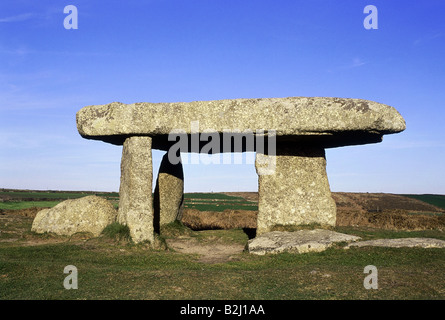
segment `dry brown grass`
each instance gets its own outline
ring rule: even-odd
[[[413,199],[398,195],[390,194],[364,193],[345,193],[337,192],[332,194],[337,206],[337,226],[358,226],[397,230],[445,230],[445,214],[437,215],[431,214],[445,212],[442,209],[419,200]],[[222,212],[210,211],[200,211],[195,209],[185,208],[181,222],[194,230],[217,229],[256,228],[257,211],[241,210],[231,210],[227,209]],[[5,213],[33,218],[39,210],[44,208],[34,208],[18,210],[1,210]],[[229,192],[224,194],[242,197],[255,203],[259,197],[257,192]],[[421,214],[411,214],[417,211]]]
[[[331,194],[336,203],[338,210],[346,209],[347,210],[355,209],[367,211],[381,211],[404,210],[412,212],[444,212],[444,210],[440,208],[422,201],[400,195],[380,193],[355,193],[335,192]]]
[[[26,217],[34,218],[39,211],[45,209],[49,207],[32,207],[30,208],[21,209],[17,210],[5,210],[0,209],[0,214],[7,214],[18,215]]]
[[[371,227],[392,230],[445,230],[445,215],[433,215],[431,214],[444,212],[444,210],[419,200],[408,198],[400,195],[376,193],[343,193],[337,192],[332,194],[337,206],[337,226],[356,226]],[[200,211],[193,209],[186,209],[183,218],[182,222],[194,230],[213,229],[256,228],[256,221],[257,211],[231,210],[225,210],[224,212]],[[259,195],[255,192],[232,192],[224,194],[242,197],[250,201],[257,201]],[[419,212],[419,214],[411,214],[414,212]]]
[[[208,211],[201,211],[194,209],[184,209],[182,220],[181,220],[183,224],[194,230],[215,229],[223,229],[246,228],[256,228],[257,211],[237,210],[231,210],[227,209],[222,212]]]
[[[337,226],[350,226],[369,227],[392,230],[445,230],[445,216],[416,215],[408,214],[401,210],[397,210],[377,212],[370,212],[354,210],[339,210],[337,213]],[[201,211],[193,209],[186,209],[183,216],[182,223],[190,228],[194,230],[219,229],[249,228],[253,229],[256,228],[256,223],[257,211],[227,210],[223,212]]]
[[[370,227],[382,229],[399,230],[445,230],[445,215],[438,216],[426,215],[421,214],[417,215],[409,214],[402,210],[395,209],[390,211],[372,212],[349,210],[351,211],[338,210],[337,215],[337,226],[351,226]]]
[[[431,215],[443,212],[444,210],[419,200],[413,199],[398,195],[390,194],[366,193],[334,193],[332,194],[337,206],[337,226],[357,226],[372,227],[381,229],[402,230],[430,230],[432,229],[445,230],[445,215]],[[413,212],[419,212],[419,214],[413,214]]]

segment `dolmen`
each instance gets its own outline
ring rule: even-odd
[[[336,222],[336,206],[332,197],[326,172],[325,148],[331,148],[381,142],[383,135],[398,133],[406,128],[404,119],[394,107],[371,101],[357,99],[326,97],[290,97],[284,98],[241,99],[169,103],[141,103],[125,104],[117,102],[101,105],[87,106],[78,111],[76,118],[78,131],[82,137],[123,146],[121,164],[120,193],[118,221],[129,227],[132,239],[136,242],[153,241],[155,232],[161,224],[172,222],[180,216],[183,192],[183,177],[181,153],[202,154],[232,153],[251,151],[255,152],[255,166],[258,177],[259,198],[256,235],[268,232],[276,225],[293,225],[316,224],[323,226],[334,226]],[[153,197],[152,148],[166,151],[157,180],[155,195]],[[199,159],[196,164],[204,165]]]

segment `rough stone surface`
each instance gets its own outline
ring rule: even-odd
[[[152,164],[151,137],[145,137],[135,136],[126,139],[123,147],[121,163],[121,176],[119,196],[120,195],[119,203],[118,222],[128,226],[130,230],[130,234],[134,242],[138,243],[144,241],[154,242],[153,215],[152,178]]]
[[[319,252],[323,251],[337,242],[345,242],[356,241],[361,238],[328,230],[320,229],[316,229],[314,230],[303,230],[292,232],[273,231],[260,235],[248,242],[248,252],[259,255],[263,255],[267,253],[276,253],[287,252],[296,253]]]
[[[165,154],[162,159],[159,170],[154,195],[154,221],[155,229],[159,221],[160,226],[170,223],[180,218],[184,196],[184,182],[183,167],[181,162],[175,164],[171,164],[168,158],[168,154]]]
[[[117,212],[113,205],[107,200],[97,196],[89,196],[81,198],[63,201],[54,207],[49,209],[44,209],[38,212],[33,222],[31,230],[38,233],[48,232],[57,234],[70,236],[79,232],[87,232],[97,236],[101,233],[106,226],[116,221]]]
[[[154,240],[156,225],[171,221],[176,214],[181,186],[180,182],[169,177],[159,177],[158,208],[153,211],[151,149],[170,150],[171,146],[181,145],[180,152],[203,152],[207,153],[257,151],[256,166],[259,177],[259,209],[257,234],[268,232],[275,225],[296,225],[316,223],[323,225],[335,225],[336,215],[335,203],[332,199],[326,174],[325,148],[380,142],[383,135],[400,132],[405,129],[405,121],[393,107],[367,100],[323,97],[289,97],[283,98],[246,99],[168,103],[142,103],[126,104],[115,102],[105,105],[87,106],[78,111],[76,118],[78,131],[84,138],[100,140],[123,146],[120,195],[119,221],[128,225],[134,241]],[[243,142],[233,150],[231,144],[224,141],[227,136]],[[212,148],[208,148],[207,141],[201,137],[212,137]],[[161,191],[162,185],[171,185],[171,190]],[[161,210],[165,205],[167,214]]]
[[[256,166],[259,177],[259,192],[257,234],[268,232],[275,225],[303,225],[316,223],[322,225],[336,226],[336,205],[334,200],[331,196],[326,170],[325,149],[317,148],[301,148],[297,149],[277,146],[277,152],[276,157],[272,156],[257,154]],[[269,172],[263,172],[265,162]],[[275,168],[271,165],[274,161]]]
[[[396,248],[407,247],[435,248],[445,248],[445,241],[437,239],[431,238],[401,238],[397,239],[381,239],[365,241],[361,241],[354,243],[349,244],[346,248],[347,249],[351,247],[365,247],[369,246],[380,247],[392,247]]]
[[[308,138],[311,143],[315,142],[325,147],[374,142],[380,142],[383,134],[396,133],[405,130],[405,122],[401,115],[392,107],[368,100],[321,97],[290,97],[284,98],[243,99],[170,103],[142,103],[126,104],[115,102],[109,104],[84,107],[77,114],[77,129],[84,138],[97,139],[121,145],[126,137],[134,135],[148,135],[154,137],[154,148],[165,149],[169,146],[158,142],[158,136],[164,136],[178,129],[188,134],[192,133],[192,122],[199,122],[198,133],[207,132],[221,132],[225,130],[255,131],[260,130],[276,130],[277,139],[302,142],[302,137]]]

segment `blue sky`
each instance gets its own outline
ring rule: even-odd
[[[410,1],[312,0],[275,1],[249,0],[195,0],[183,1],[153,0],[107,1],[41,0],[37,1],[1,0],[0,9],[0,188],[118,191],[119,186],[121,147],[81,138],[76,129],[75,113],[84,106],[119,101],[124,103],[143,102],[168,102],[246,98],[305,96],[324,96],[367,99],[394,106],[407,121],[407,130],[399,134],[386,136],[381,144],[327,149],[327,171],[332,191],[337,191],[445,194],[445,125],[445,2],[441,0]],[[253,165],[190,165],[185,165],[185,191],[256,191],[257,176]],[[65,30],[63,8],[72,4],[78,8],[78,30]],[[370,3],[378,8],[378,29],[365,30],[363,9]],[[163,153],[154,150],[153,162],[155,177]]]

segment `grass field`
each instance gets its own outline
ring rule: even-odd
[[[93,194],[99,196],[118,204],[119,193],[67,192],[43,191],[6,191],[3,189],[0,193],[0,199],[4,199],[0,204],[0,209],[9,210],[17,210],[35,207],[53,207],[63,200],[80,198]],[[214,193],[190,193],[184,195],[185,208],[191,208],[203,211],[223,211],[227,209],[257,210],[257,204],[239,197],[229,196],[224,194]]]
[[[18,210],[36,207],[41,208],[48,207],[52,207],[65,200],[70,199],[74,199],[84,197],[90,195],[95,195],[100,196],[116,204],[118,203],[119,194],[115,192],[85,192],[76,191],[72,192],[62,191],[44,191],[22,190],[16,190],[0,189],[0,210]]]
[[[162,228],[157,249],[133,243],[128,238],[128,230],[118,224],[108,227],[100,237],[92,238],[81,234],[70,237],[65,237],[48,234],[39,235],[30,231],[33,217],[7,211],[0,214],[0,300],[31,299],[116,299],[133,300],[140,299],[169,300],[224,300],[377,299],[405,300],[412,299],[445,299],[445,249],[396,248],[359,248],[343,249],[341,244],[320,253],[294,254],[285,253],[274,255],[259,256],[248,254],[243,249],[250,237],[242,228],[214,230],[192,230],[179,223]],[[222,214],[221,207],[230,207],[230,212],[236,211],[240,214],[250,206],[256,206],[255,201],[248,201],[241,197],[218,194],[185,194],[185,206],[203,206],[215,215]],[[408,231],[402,230],[379,229],[368,226],[337,226],[334,231],[357,235],[365,240],[382,238],[427,237],[445,240],[444,229]],[[368,265],[375,265],[378,271],[378,290],[368,290],[364,288],[364,268]],[[78,290],[66,290],[62,284],[67,276],[63,271],[66,265],[74,265],[78,271]],[[12,210],[14,202],[20,207],[37,205],[33,202],[22,201],[17,197],[12,201],[0,201],[0,210]],[[38,201],[44,206],[51,206],[59,201]],[[48,194],[42,195],[41,199],[48,199]]]
[[[115,192],[72,192],[44,191],[14,190],[0,189],[0,209],[9,210],[15,210],[24,209],[32,207],[52,207],[61,201],[68,199],[73,199],[82,197],[93,194],[103,197],[112,202],[117,206],[119,197],[119,194]],[[230,195],[219,193],[188,193],[184,195],[184,204],[185,208],[194,209],[201,211],[210,211],[221,212],[225,210],[258,210],[257,200],[248,200],[244,197]],[[418,194],[420,195],[401,195],[401,196],[418,200],[436,206],[445,210],[445,195]],[[408,213],[417,214],[422,214],[439,215],[444,212],[428,212],[424,210],[416,210],[415,208]],[[384,207],[384,204],[377,202],[376,208]],[[393,199],[384,201],[389,204]]]
[[[405,194],[404,196],[420,200],[430,204],[434,205],[443,209],[445,209],[445,196],[443,195],[423,194],[419,195]]]
[[[3,197],[9,198],[12,200],[17,199],[21,200],[26,199],[31,199],[35,200],[42,199],[55,199],[60,200],[73,199],[82,197],[93,194],[99,196],[109,199],[119,198],[119,194],[115,192],[75,192],[45,191],[41,191],[19,190],[10,190],[0,189],[0,198]]]
[[[236,299],[249,300],[276,299],[292,300],[299,299],[445,299],[445,285],[443,275],[445,260],[445,249],[393,249],[373,248],[349,249],[333,248],[324,252],[299,255],[285,253],[276,255],[255,256],[240,252],[234,260],[222,263],[202,263],[193,255],[163,250],[153,250],[142,246],[117,242],[104,236],[95,239],[75,240],[36,246],[20,246],[3,243],[0,247],[0,299]],[[240,228],[235,230],[187,231],[187,235],[196,239],[200,245],[205,246],[217,239],[228,244],[236,242],[243,244],[248,238]],[[362,270],[368,265],[376,265],[379,273],[379,290],[366,290],[363,285],[365,275]],[[75,265],[78,271],[78,290],[66,290],[63,286],[63,280],[67,276],[63,271],[66,265]],[[362,230],[348,228],[340,231],[357,234],[369,239],[383,236],[378,231]],[[434,236],[444,239],[443,234],[431,232],[417,232],[416,236]],[[397,236],[413,236],[400,231]],[[28,234],[29,238],[37,236]]]
[[[52,207],[56,205],[61,202],[60,200],[56,200],[54,201],[13,201],[1,202],[0,205],[0,209],[7,210],[19,210],[31,208],[35,207],[39,208],[43,208]]]

